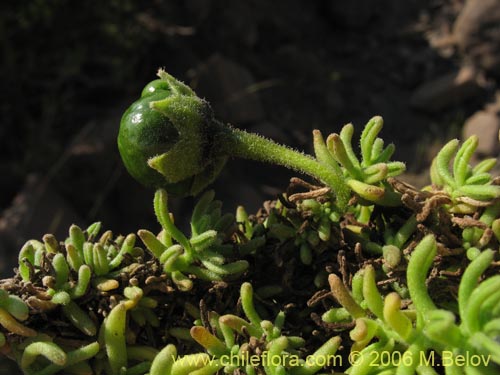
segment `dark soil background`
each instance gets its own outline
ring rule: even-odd
[[[86,226],[97,219],[116,233],[136,232],[140,228],[158,229],[151,207],[153,193],[131,179],[122,166],[115,143],[121,115],[161,66],[190,85],[211,102],[220,119],[311,153],[311,131],[317,127],[325,133],[338,132],[343,124],[352,121],[359,131],[369,118],[379,113],[386,121],[382,138],[397,145],[395,159],[408,162],[407,180],[421,186],[428,182],[426,169],[444,140],[476,132],[480,137],[479,155],[497,156],[500,102],[497,97],[500,72],[500,0],[317,0],[239,1],[223,0],[129,1],[9,0],[0,4],[0,104],[0,276],[9,277],[21,246],[27,240],[53,231],[62,241],[71,222]],[[229,212],[242,203],[253,213],[262,203],[284,190],[293,173],[281,168],[241,160],[231,161],[213,187]],[[194,200],[172,200],[178,222],[185,224]]]
[[[325,133],[338,132],[343,124],[352,121],[359,131],[371,116],[381,114],[386,122],[382,137],[397,146],[395,159],[408,162],[408,179],[418,185],[426,184],[426,167],[445,140],[461,136],[464,127],[481,135],[480,154],[496,156],[499,123],[497,93],[500,68],[500,0],[400,0],[242,1],[220,0],[151,1],[113,0],[107,1],[31,0],[27,1],[3,1],[0,6],[1,86],[0,145],[0,247],[2,276],[9,276],[18,251],[25,241],[51,231],[63,239],[71,222],[84,226],[97,220],[116,233],[134,232],[141,228],[157,229],[152,210],[152,193],[131,179],[121,165],[115,141],[121,115],[161,66],[187,83],[211,102],[220,119],[311,153],[311,131],[317,127]],[[253,213],[265,201],[284,189],[293,173],[281,168],[241,160],[231,161],[213,187],[229,212],[242,203]],[[174,200],[173,209],[181,223],[185,223],[193,199]]]

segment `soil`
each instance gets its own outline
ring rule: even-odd
[[[343,124],[353,121],[358,131],[374,115],[383,115],[386,124],[382,133],[383,140],[397,144],[395,159],[407,162],[408,179],[418,185],[427,183],[426,169],[439,147],[450,137],[459,137],[466,119],[496,100],[500,60],[498,31],[490,28],[500,1],[418,0],[282,1],[251,0],[243,2],[224,0],[148,1],[116,0],[97,4],[62,0],[47,2],[31,1],[0,4],[0,41],[4,58],[0,63],[2,90],[0,141],[0,276],[10,277],[20,247],[27,240],[51,232],[63,239],[71,222],[84,226],[97,220],[116,233],[136,232],[138,228],[159,228],[152,211],[152,192],[138,185],[122,168],[115,141],[121,115],[161,66],[189,84],[212,104],[219,119],[311,153],[311,131],[317,127],[326,134],[339,131]],[[293,172],[252,162],[232,159],[214,185],[217,197],[224,201],[224,209],[230,212],[243,203],[250,212],[256,212],[264,200],[273,198],[285,189]],[[186,225],[185,213],[193,207],[193,199],[174,200],[171,208],[180,224]],[[499,150],[489,151],[494,157]]]

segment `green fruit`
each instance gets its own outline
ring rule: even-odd
[[[166,73],[162,71],[161,78],[148,83],[142,91],[141,97],[128,108],[122,117],[118,137],[118,147],[123,161],[128,172],[143,185],[156,188],[163,188],[176,195],[194,195],[206,187],[219,173],[226,161],[226,156],[219,154],[215,140],[219,131],[218,123],[214,120],[212,111],[208,103],[198,98],[189,87],[174,79]],[[159,164],[157,160],[166,156]]]
[[[123,161],[129,173],[138,181],[147,186],[158,187],[164,183],[164,178],[160,173],[149,167],[147,163],[148,159],[164,152],[172,148],[178,140],[179,135],[176,129],[168,118],[159,112],[150,108],[149,103],[169,96],[169,92],[165,90],[156,90],[156,92],[149,94],[133,103],[124,114],[121,120],[118,138],[118,146]],[[150,87],[150,83],[146,88]]]

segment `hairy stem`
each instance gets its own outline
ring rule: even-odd
[[[338,204],[341,208],[346,208],[350,195],[350,191],[345,182],[341,172],[340,168],[327,167],[308,155],[299,152],[253,133],[248,133],[239,129],[224,127],[223,136],[221,146],[227,154],[247,159],[278,164],[309,175],[320,180],[330,187],[331,187],[337,196]]]

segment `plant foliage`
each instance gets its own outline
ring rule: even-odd
[[[73,224],[64,242],[47,233],[41,240],[29,240],[19,252],[19,265],[12,278],[0,281],[0,349],[28,375],[60,374],[157,375],[265,374],[269,375],[360,374],[466,374],[498,374],[500,370],[500,278],[498,271],[500,232],[499,182],[489,174],[495,162],[491,158],[474,166],[469,165],[478,140],[474,136],[461,145],[454,139],[439,152],[431,169],[432,185],[420,190],[394,178],[405,170],[403,163],[390,161],[394,148],[377,137],[383,125],[380,117],[371,118],[360,136],[360,157],[352,144],[354,129],[350,123],[325,139],[318,130],[313,133],[315,156],[304,155],[266,139],[225,126],[215,120],[208,104],[165,72],[160,72],[160,79],[146,86],[146,94],[124,115],[121,145],[133,134],[131,113],[146,113],[154,129],[163,121],[173,139],[158,138],[168,149],[155,148],[154,155],[136,157],[125,151],[127,167],[136,175],[145,171],[155,187],[154,210],[160,226],[117,237],[108,231],[101,234],[101,223],[94,223],[84,230]],[[314,177],[319,185],[294,178],[286,192],[251,216],[240,206],[234,214],[222,214],[222,204],[212,191],[205,191],[192,212],[189,234],[179,229],[168,207],[169,193],[191,194],[202,190],[214,178],[228,156],[241,156],[287,166]],[[149,121],[137,123],[146,130]],[[201,132],[190,139],[189,131]]]

